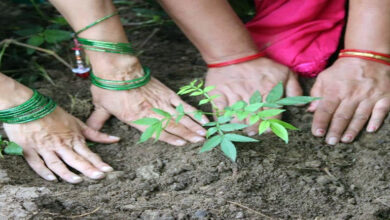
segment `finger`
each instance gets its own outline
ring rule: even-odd
[[[244,129],[244,132],[249,136],[253,136],[257,134],[258,133],[258,129],[259,123],[255,123],[257,124],[254,124]],[[250,124],[248,119],[246,119],[246,124]]]
[[[183,125],[188,129],[197,134],[201,136],[205,136],[206,134],[206,130],[201,126],[192,120],[187,116],[183,116],[179,123]]]
[[[382,99],[376,103],[373,109],[372,114],[367,127],[367,132],[373,132],[377,131],[379,127],[380,127],[390,110],[390,99],[388,98],[384,98],[386,99]]]
[[[285,91],[287,97],[300,96],[303,94],[303,91],[300,85],[296,75],[294,74],[296,73],[290,73],[289,76],[289,78],[286,84],[286,93]]]
[[[43,178],[49,181],[53,181],[57,180],[57,179],[53,173],[46,167],[43,161],[35,151],[31,150],[24,149],[24,157],[27,162],[34,171]]]
[[[222,110],[226,107],[228,106],[228,101],[227,97],[223,91],[217,90],[213,90],[209,92],[211,96],[215,95],[219,95],[219,97],[215,99],[214,98],[214,102],[217,108],[221,110]]]
[[[56,152],[62,159],[65,163],[82,173],[86,176],[92,179],[100,179],[104,177],[104,173],[99,170],[90,163],[87,160],[76,153],[68,147],[64,146],[58,146]]]
[[[79,176],[71,172],[65,165],[58,157],[57,155],[52,152],[46,151],[41,151],[40,154],[44,160],[48,168],[58,175],[59,177],[68,182],[74,184],[82,182],[82,178]]]
[[[187,142],[181,138],[180,138],[165,131],[161,131],[161,133],[159,139],[159,140],[175,146],[182,146],[186,144]],[[133,127],[143,132],[145,131],[146,127],[134,124],[129,124]],[[155,138],[155,135],[152,136]]]
[[[100,143],[107,143],[107,144],[111,143],[115,143],[119,141],[120,139],[119,137],[113,136],[100,132],[99,131],[89,127],[80,121],[79,123],[81,127],[82,133],[86,138],[92,141]]]
[[[358,103],[356,102],[342,101],[336,110],[331,120],[331,124],[326,138],[326,142],[331,145],[335,145],[339,142],[342,135],[349,124],[355,112],[358,105]]]
[[[337,108],[340,102],[339,100],[329,100],[325,99],[321,101],[315,113],[313,119],[312,128],[312,132],[314,136],[321,137],[325,135],[326,131],[331,120],[333,114]]]
[[[349,125],[347,129],[344,133],[342,138],[341,141],[345,143],[349,143],[353,141],[358,134],[362,129],[368,120],[372,111],[373,107],[373,103],[365,102],[361,102],[357,108]]]
[[[93,112],[89,118],[87,120],[86,124],[90,127],[96,130],[100,130],[103,126],[105,122],[109,119],[111,115],[105,110],[103,108],[97,107]]]
[[[322,90],[321,83],[317,81],[316,82],[311,90],[310,95],[313,97],[321,97],[322,95],[321,88]],[[320,100],[316,100],[312,102],[311,102],[308,108],[307,109],[308,112],[315,112],[318,107],[320,103]]]
[[[90,162],[93,165],[100,170],[104,172],[110,172],[114,170],[112,167],[107,164],[103,162],[99,155],[96,155],[98,154],[92,152],[85,143],[86,142],[80,141],[75,141],[74,144],[74,151]]]
[[[242,91],[238,91],[230,92],[232,93],[227,96],[227,98],[229,107],[230,106],[234,104],[239,101],[243,100],[243,98],[239,95],[237,94],[242,94],[243,91],[241,90]],[[236,117],[234,117],[231,121],[231,123],[241,123],[241,121]]]
[[[182,124],[177,124],[173,121],[171,121],[165,129],[165,131],[189,141],[193,143],[204,141],[204,138],[200,136],[196,133],[190,130]]]
[[[176,97],[172,99],[171,104],[176,107],[182,104],[184,109],[184,112],[189,113],[193,113],[197,111],[197,109],[190,105],[186,103],[178,97]],[[202,117],[200,121],[199,122],[202,124],[205,124],[209,122],[208,118],[204,115],[202,115]],[[194,118],[193,114],[186,114],[188,115],[196,121],[199,121],[196,118]]]

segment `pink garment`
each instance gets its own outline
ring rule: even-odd
[[[326,67],[327,61],[332,54],[336,51],[344,24],[346,0],[255,0],[257,15],[249,22],[246,25],[258,47],[266,52],[267,56],[289,67],[300,75],[314,77]]]

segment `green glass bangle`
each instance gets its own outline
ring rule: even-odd
[[[75,33],[76,36],[82,32],[102,22],[110,18],[119,14],[118,12],[114,12],[114,13],[108,15],[104,17],[99,19],[83,28]]]
[[[151,78],[150,69],[146,67],[144,67],[144,76],[132,80],[120,81],[109,80],[103,79],[98,77],[92,73],[91,74],[91,80],[92,84],[96,86],[104,89],[111,90],[120,91],[133,89],[138,88],[145,85],[149,82]]]
[[[12,124],[16,124],[25,123],[37,120],[42,118],[54,111],[57,105],[53,100],[40,94],[35,90],[32,97],[24,103],[18,106],[8,109],[0,111],[0,121],[6,123]]]
[[[101,41],[85,39],[86,38],[77,38],[78,41],[83,49],[96,51],[103,52],[115,53],[124,54],[134,54],[134,49],[133,49],[131,44],[129,43],[118,43]]]

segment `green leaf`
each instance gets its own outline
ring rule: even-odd
[[[56,24],[61,25],[66,25],[68,24],[65,18],[63,17],[57,17],[50,20],[50,21]]]
[[[212,95],[214,96],[210,96],[210,100],[213,100],[221,96],[222,95]]]
[[[266,101],[266,102],[271,103],[275,102],[280,99],[283,95],[283,85],[281,81],[280,83],[279,83],[271,90],[267,96]]]
[[[262,103],[253,103],[255,104],[251,104],[245,107],[245,111],[254,112],[255,112],[261,108],[264,104]]]
[[[263,134],[270,126],[270,122],[267,120],[263,121],[262,121],[259,126],[259,135]]]
[[[203,125],[204,126],[209,127],[210,126],[214,126],[218,123],[214,122],[210,122]]]
[[[153,111],[158,114],[167,118],[173,117],[171,115],[171,114],[163,110],[155,108],[152,108]]]
[[[250,124],[252,125],[256,123],[260,120],[260,117],[257,115],[252,115],[250,118]]]
[[[242,121],[243,120],[247,118],[249,114],[249,112],[243,111],[241,112],[236,112],[236,115],[238,119]]]
[[[142,134],[138,143],[142,143],[146,141],[152,137],[156,130],[156,126],[155,126],[156,124],[149,126]]]
[[[230,107],[234,110],[240,110],[244,108],[247,104],[245,101],[239,101],[235,103],[231,106]]]
[[[198,81],[198,79],[193,80],[190,84],[192,86],[194,86]]]
[[[203,91],[196,91],[192,93],[191,92],[190,96],[198,96],[204,94]]]
[[[201,153],[212,150],[214,148],[221,143],[222,139],[223,136],[219,135],[212,137],[211,139],[207,140],[201,149],[200,152]]]
[[[158,123],[152,126],[156,127],[155,128],[155,141],[153,142],[157,142],[158,141],[160,136],[163,129],[162,127],[162,123]]]
[[[263,107],[268,108],[280,108],[284,106],[274,103],[264,103]]]
[[[208,138],[217,132],[219,130],[215,127],[212,127],[208,129],[206,133],[206,138]]]
[[[37,46],[38,47],[44,43],[44,38],[42,36],[36,35],[34,35],[27,40],[27,44],[34,46]],[[27,54],[30,55],[34,53],[35,51],[34,49],[28,48],[27,49]]]
[[[187,88],[185,89],[180,89],[180,91],[176,94],[181,95],[182,95],[190,93],[196,90],[195,88]]]
[[[37,34],[43,32],[43,27],[39,26],[33,26],[28,28],[15,31],[13,32],[21,36],[23,36],[23,37],[32,35]]]
[[[18,155],[23,156],[23,148],[17,144],[13,142],[9,142],[7,146],[5,147],[4,152],[9,155]]]
[[[231,119],[232,118],[227,116],[223,115],[225,116],[220,116],[218,119],[218,123],[223,124],[229,122]]]
[[[268,110],[264,110],[260,112],[257,114],[260,118],[264,118],[271,117],[278,115],[285,111],[284,109],[266,109]]]
[[[288,142],[288,133],[286,129],[286,128],[281,125],[277,123],[271,123],[270,127],[273,132],[279,137],[283,140],[284,140],[287,145]]]
[[[55,29],[46,29],[44,32],[44,34],[46,42],[51,43],[57,43],[63,41],[70,40],[72,37],[72,33],[68,31],[61,30]]]
[[[249,102],[250,104],[261,103],[262,101],[262,97],[259,91],[256,91],[251,97]]]
[[[226,134],[225,133],[224,138],[229,140],[233,142],[258,142],[258,140],[245,136],[237,134],[235,134],[229,133],[231,134]]]
[[[176,108],[176,112],[180,114],[184,114],[184,108],[182,104],[178,105]]]
[[[177,125],[184,116],[184,114],[178,114],[178,115],[175,120],[175,121]]]
[[[132,123],[140,125],[152,125],[161,121],[155,118],[142,118],[140,119],[132,122]]]
[[[289,123],[276,119],[270,119],[267,121],[270,121],[272,123],[277,123],[281,125],[287,129],[292,130],[299,130],[298,128]]]
[[[215,86],[209,86],[205,87],[203,91],[206,93],[211,91],[212,90],[216,88]]]
[[[207,99],[202,99],[201,101],[200,99],[199,105],[202,105],[207,103],[211,100]]]
[[[237,152],[235,147],[233,143],[230,141],[224,138],[221,144],[221,149],[227,157],[231,159],[233,162],[235,161],[237,156]]]
[[[280,100],[276,102],[276,104],[283,105],[293,105],[306,104],[316,100],[317,100],[321,99],[317,97],[303,96],[296,96],[294,97],[287,97]]]
[[[199,84],[198,83],[197,88],[201,88],[202,87],[204,83],[202,79]]]
[[[202,111],[196,111],[194,114],[194,118],[199,121],[203,120],[202,119],[203,113]]]
[[[223,131],[229,132],[232,131],[240,130],[249,126],[245,124],[231,123],[229,124],[225,124],[220,126],[220,129]]]
[[[234,112],[234,111],[229,108],[225,108],[224,116],[229,117],[233,116]]]

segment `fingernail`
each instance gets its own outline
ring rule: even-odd
[[[372,132],[376,131],[377,128],[374,126],[370,126],[367,128],[367,132]]]
[[[176,143],[177,145],[181,146],[185,144],[186,144],[186,142],[182,140],[177,140]]]
[[[345,135],[344,137],[343,135],[342,142],[347,142],[347,143],[352,141],[352,136],[350,135]]]
[[[329,145],[333,145],[337,144],[338,140],[336,137],[333,137],[329,138],[327,142]]]
[[[192,138],[193,142],[197,142],[195,143],[203,141],[205,139],[201,137],[194,137],[193,140]]]
[[[203,136],[207,134],[206,133],[204,130],[198,130],[197,132],[198,134]]]
[[[208,122],[204,119],[201,119],[200,123],[201,121],[201,124],[206,124]]]
[[[109,139],[117,141],[118,140],[120,140],[120,137],[114,136],[109,136]]]
[[[250,136],[252,136],[256,135],[257,132],[253,131],[252,131],[248,132],[249,137]]]
[[[315,131],[315,135],[318,136],[323,136],[325,134],[325,130],[323,129],[318,129]]]
[[[77,183],[82,181],[82,178],[78,176],[73,176],[72,178],[73,182]]]
[[[267,134],[272,132],[273,131],[269,128],[268,127],[264,133],[268,133]]]
[[[96,179],[101,178],[104,176],[104,173],[99,171],[96,171],[92,173],[92,178]]]
[[[49,175],[45,178],[49,181],[53,181],[58,179],[53,175]]]
[[[105,172],[110,172],[114,170],[112,167],[109,166],[105,166],[100,169]]]

